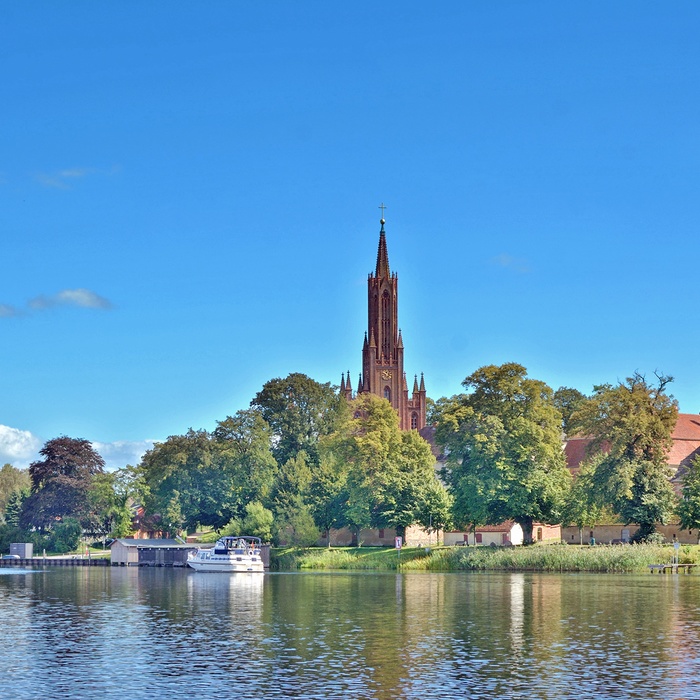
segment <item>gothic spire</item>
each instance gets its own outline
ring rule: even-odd
[[[425,385],[423,373],[421,373],[420,387],[419,391],[423,393],[425,393],[426,390]]]
[[[385,220],[383,217],[380,221],[381,226],[379,243],[378,247],[376,267],[375,276],[378,278],[390,278],[390,272],[387,247],[384,228]]]

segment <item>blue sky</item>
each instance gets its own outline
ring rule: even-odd
[[[375,264],[381,201],[385,202],[390,264],[399,276],[399,311],[409,376],[422,371],[431,398],[458,393],[462,379],[482,365],[514,361],[524,364],[532,377],[590,392],[593,385],[657,370],[676,377],[671,389],[684,412],[700,412],[700,363],[696,281],[700,242],[700,4],[637,2],[402,2],[4,3],[0,10],[1,123],[0,138],[0,461],[26,467],[44,441],[62,434],[94,441],[112,468],[135,462],[151,441],[214,424],[247,405],[266,380],[296,371],[335,384],[348,368],[356,384],[366,320],[366,277]]]

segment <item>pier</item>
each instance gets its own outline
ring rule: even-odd
[[[0,568],[40,568],[48,566],[71,567],[84,567],[88,566],[97,567],[105,567],[110,565],[110,559],[107,557],[94,558],[84,557],[34,557],[30,558],[8,559],[0,559]]]
[[[698,565],[696,564],[685,564],[670,563],[666,564],[651,564],[647,566],[652,574],[656,572],[661,574],[670,573],[676,574],[683,573],[690,573],[692,569]]]

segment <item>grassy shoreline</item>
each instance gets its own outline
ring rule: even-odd
[[[416,571],[446,572],[451,571],[521,571],[546,572],[646,573],[650,564],[671,563],[674,551],[671,545],[602,545],[594,547],[554,544],[504,548],[470,547],[403,548],[400,553],[393,549],[369,547],[357,548],[325,548],[273,550],[271,563],[274,570],[286,571],[299,570],[362,570],[411,572]],[[700,564],[700,546],[684,545],[679,550],[679,563]]]

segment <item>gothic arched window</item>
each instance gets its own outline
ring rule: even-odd
[[[391,390],[389,386],[385,386],[384,389],[384,398],[391,402]]]
[[[417,413],[413,412],[411,415],[411,429],[417,429],[418,421],[418,417]]]
[[[381,331],[382,335],[381,342],[381,351],[385,358],[390,358],[390,352],[391,318],[391,302],[389,292],[385,289],[382,295],[381,312]]]

